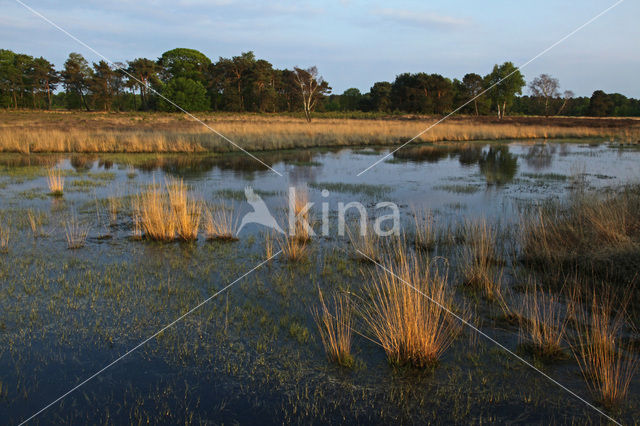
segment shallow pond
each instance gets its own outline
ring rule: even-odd
[[[375,268],[358,260],[347,237],[338,234],[338,203],[361,202],[371,217],[382,214],[376,203],[393,202],[399,206],[402,228],[411,234],[412,211],[430,209],[438,226],[450,229],[465,221],[485,218],[500,225],[507,236],[527,209],[551,199],[564,199],[579,191],[609,191],[640,178],[640,150],[615,147],[601,141],[419,145],[401,150],[359,177],[355,176],[389,151],[382,149],[315,150],[256,154],[283,177],[245,156],[77,155],[0,156],[0,223],[10,229],[9,251],[0,255],[0,420],[17,425],[81,383],[80,387],[33,418],[34,423],[303,423],[349,422],[376,423],[590,422],[603,423],[604,417],[526,365],[471,330],[465,330],[434,368],[425,370],[392,366],[360,322],[353,343],[356,364],[351,370],[327,362],[310,309],[317,305],[318,289],[358,294],[369,269]],[[242,230],[238,242],[157,243],[132,239],[131,198],[151,183],[163,183],[167,177],[183,178],[196,198],[233,207],[238,218],[251,210],[243,191],[248,185],[263,198],[275,217],[284,225],[289,187],[307,187],[313,218],[321,217],[321,203],[328,203],[328,235],[313,240],[306,260],[294,263],[278,257],[254,270],[265,260],[265,228],[252,223]],[[514,352],[518,345],[518,327],[499,320],[499,309],[487,300],[460,288],[455,279],[455,247],[441,245],[430,255],[451,258],[450,284],[460,302],[473,306],[473,322]],[[549,364],[532,360],[544,373],[593,402],[576,362],[570,358]],[[68,251],[64,223],[73,216],[90,229],[85,247]],[[640,417],[639,382],[635,379],[626,405],[608,413],[625,424]],[[46,170],[55,165],[65,171],[64,197],[48,196]],[[115,218],[110,213],[108,198],[120,200]],[[194,311],[190,310],[233,282],[232,286]],[[126,353],[125,357],[84,384],[85,380]],[[179,321],[150,340],[145,340],[180,317]],[[347,218],[357,219],[352,209]]]

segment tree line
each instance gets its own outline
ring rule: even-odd
[[[571,91],[561,91],[559,81],[544,73],[528,84],[528,95],[523,95],[526,84],[523,74],[510,62],[495,65],[487,76],[469,72],[460,80],[429,73],[402,73],[392,82],[376,82],[366,94],[353,87],[340,94],[331,94],[332,89],[315,68],[276,69],[269,61],[256,58],[252,51],[229,58],[219,58],[216,63],[197,50],[178,48],[163,53],[159,59],[138,58],[122,63],[110,64],[105,61],[90,64],[81,54],[71,53],[60,70],[43,57],[36,58],[0,48],[0,107],[11,108],[53,109],[57,108],[114,111],[176,111],[178,106],[188,111],[274,112],[303,112],[309,121],[313,111],[356,111],[390,113],[447,114],[464,105],[458,112],[474,115],[496,115],[500,118],[506,114],[545,115],[640,116],[640,101],[617,93],[609,94],[597,89],[591,97],[575,97]]]

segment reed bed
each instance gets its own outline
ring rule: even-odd
[[[168,180],[163,187],[154,183],[145,191],[137,195],[133,202],[134,236],[145,234],[148,239],[169,242],[177,238],[186,241],[191,241],[197,239],[202,212],[201,202],[192,199],[188,192],[186,185],[180,180]]]
[[[352,308],[349,298],[343,294],[334,294],[332,308],[331,310],[325,301],[322,291],[318,288],[320,308],[314,307],[312,313],[320,334],[322,343],[329,360],[345,367],[352,367],[354,363],[354,359],[351,352],[352,332]]]
[[[65,233],[67,244],[67,248],[72,250],[81,248],[85,246],[89,230],[88,226],[81,223],[74,213],[65,223]]]
[[[414,255],[404,252],[393,255],[398,261],[388,261],[385,269],[377,268],[371,272],[370,281],[365,284],[366,295],[364,307],[360,309],[361,316],[375,338],[384,349],[390,362],[401,365],[408,364],[417,367],[433,366],[451,345],[461,330],[461,324],[442,307],[452,310],[454,304],[453,293],[448,286],[446,273],[442,273],[432,264],[426,264]]]
[[[0,133],[0,151],[29,153],[46,152],[225,152],[236,149],[197,122],[184,119],[184,115],[148,114],[131,115],[125,114],[86,114],[42,113],[22,114],[3,113],[7,117]],[[254,115],[203,114],[200,119],[247,150],[273,150],[303,147],[395,144],[412,137],[437,121],[438,117],[421,117],[417,119],[346,119],[324,118],[308,123],[304,119],[284,116]],[[418,142],[559,138],[605,137],[625,141],[638,138],[640,132],[635,124],[588,119],[548,119],[539,123],[524,119],[505,120],[501,122],[473,119],[458,118],[440,123],[418,138]]]
[[[209,240],[234,241],[238,240],[237,234],[238,226],[238,218],[234,213],[234,208],[223,203],[215,207],[206,209],[204,227],[206,238]]]
[[[47,173],[47,181],[50,193],[50,195],[54,196],[58,196],[58,197],[63,195],[64,187],[64,178],[62,175],[62,171],[58,168],[50,168]]]
[[[577,345],[573,346],[573,351],[585,378],[589,384],[591,390],[601,403],[609,407],[615,406],[624,401],[627,396],[630,384],[639,366],[639,360],[636,354],[637,347],[632,343],[626,343],[622,338],[622,333],[626,326],[626,313],[625,309],[627,302],[619,303],[608,293],[598,295],[594,291],[585,310],[578,311],[576,326],[578,333]]]

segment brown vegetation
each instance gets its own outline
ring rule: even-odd
[[[312,313],[319,330],[322,342],[328,358],[332,361],[346,367],[351,367],[354,361],[351,352],[352,328],[352,308],[349,300],[347,296],[343,294],[333,296],[333,309],[329,309],[324,299],[322,291],[318,288],[320,308],[313,308]]]
[[[56,168],[50,168],[47,173],[47,180],[49,189],[51,195],[56,196],[62,196],[64,188],[64,178],[60,169]]]
[[[233,208],[224,204],[219,204],[221,205],[206,209],[206,217],[204,225],[205,235],[208,240],[237,241],[238,218],[234,216]]]
[[[365,307],[361,309],[363,319],[377,340],[384,349],[390,361],[397,364],[408,364],[418,367],[432,366],[449,347],[460,331],[461,325],[453,316],[444,309],[453,309],[453,294],[447,284],[447,276],[429,264],[425,265],[418,257],[405,253],[394,253],[396,260],[387,262],[386,269],[377,268],[371,273],[370,282],[366,284],[367,296]]]
[[[238,150],[199,123],[179,114],[164,114],[124,113],[120,114],[64,112],[1,112],[3,118],[0,125],[0,151],[25,153],[42,152],[224,152]],[[206,114],[200,117],[205,123],[223,134],[245,149],[259,151],[300,147],[370,145],[394,144],[411,138],[435,122],[439,117],[399,117],[375,119],[342,119],[326,118],[307,123],[304,119],[285,116],[241,114]],[[501,122],[488,118],[452,117],[422,135],[417,142],[547,138],[613,137],[625,142],[637,142],[640,134],[640,120],[612,119],[512,117]]]

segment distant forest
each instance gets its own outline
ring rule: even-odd
[[[617,93],[609,94],[597,89],[590,97],[577,97],[569,90],[562,90],[559,81],[551,76],[543,74],[526,83],[524,77],[510,61],[497,65],[486,75],[467,73],[462,80],[426,73],[404,73],[396,76],[393,82],[376,82],[366,94],[355,88],[347,89],[341,94],[333,94],[329,83],[322,78],[315,67],[308,68],[276,69],[268,61],[256,58],[252,51],[230,58],[220,58],[215,63],[198,50],[178,48],[166,52],[158,59],[137,58],[125,63],[111,64],[104,61],[90,64],[81,54],[71,53],[61,69],[57,70],[49,60],[0,49],[0,107],[10,109],[81,109],[92,111],[176,111],[178,105],[188,111],[273,112],[305,112],[309,120],[312,111],[356,111],[395,114],[447,114],[494,85],[491,89],[461,109],[460,113],[472,115],[503,115],[640,116],[640,101]]]

